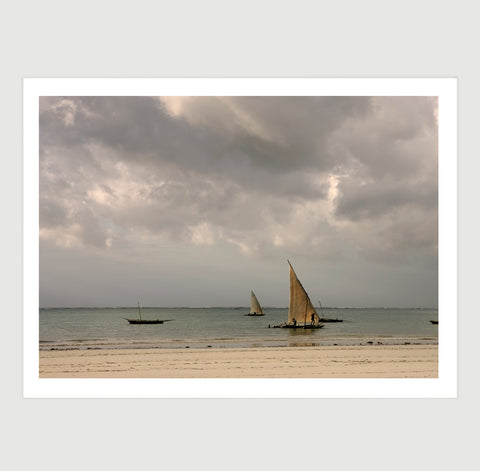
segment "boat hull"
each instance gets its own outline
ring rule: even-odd
[[[439,324],[438,323],[438,320],[430,320],[431,323],[435,325]]]
[[[259,317],[264,316],[263,312],[262,314],[254,313],[247,313],[249,314],[245,314],[245,316],[255,317]]]
[[[324,323],[328,323],[343,322],[343,319],[325,318],[320,318],[320,322]]]
[[[284,324],[280,324],[282,325],[272,326],[275,328],[281,328],[300,329],[319,329],[324,327],[324,325],[322,324],[310,324],[304,325]]]
[[[162,323],[169,321],[167,320],[158,320],[160,319],[153,320],[149,320],[131,319],[125,319],[131,324],[164,324]]]

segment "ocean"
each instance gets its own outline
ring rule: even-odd
[[[324,328],[315,330],[269,328],[287,321],[288,308],[264,308],[265,315],[261,317],[244,316],[249,310],[248,306],[231,308],[142,308],[142,319],[169,319],[163,324],[130,325],[125,318],[138,318],[138,308],[39,308],[39,350],[95,349],[141,348],[204,348],[217,347],[222,348],[284,346],[292,347],[334,345],[365,345],[370,343],[390,345],[409,344],[438,344],[438,325],[432,325],[429,321],[438,319],[438,309],[419,309],[325,308],[317,313],[322,317],[337,318],[344,322],[326,323]]]

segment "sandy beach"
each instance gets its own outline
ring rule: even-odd
[[[329,346],[292,348],[286,347],[252,348],[164,349],[129,349],[67,350],[41,351],[39,361],[39,378],[434,378],[438,377],[438,345],[371,345],[369,346]]]

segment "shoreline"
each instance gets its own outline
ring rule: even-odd
[[[422,344],[389,345],[381,344],[356,346],[327,346],[228,348],[145,348],[62,350],[43,350],[39,352],[39,378],[45,378],[438,378],[438,345]]]
[[[115,350],[126,350],[137,349],[141,350],[152,349],[172,350],[193,349],[248,349],[281,348],[330,347],[356,347],[378,345],[390,346],[411,345],[427,345],[438,346],[438,338],[425,336],[403,336],[369,335],[367,336],[348,336],[328,337],[304,339],[300,338],[279,340],[275,339],[268,340],[264,338],[222,339],[215,338],[207,339],[181,339],[167,342],[146,340],[141,341],[137,339],[132,342],[124,341],[102,341],[98,339],[92,340],[87,339],[74,341],[57,341],[39,340],[39,352],[58,351]]]

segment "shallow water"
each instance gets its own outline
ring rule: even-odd
[[[134,308],[93,308],[39,309],[39,328],[40,350],[64,349],[129,348],[180,348],[298,346],[343,345],[359,345],[371,342],[375,344],[438,344],[438,325],[432,325],[429,319],[438,319],[438,311],[433,309],[323,309],[319,316],[343,319],[342,323],[326,323],[324,328],[315,330],[267,328],[286,322],[288,309],[284,308],[264,308],[265,316],[256,318],[247,316],[248,308],[142,308],[142,319],[169,319],[165,324],[130,325],[124,318],[138,318],[138,310]]]

